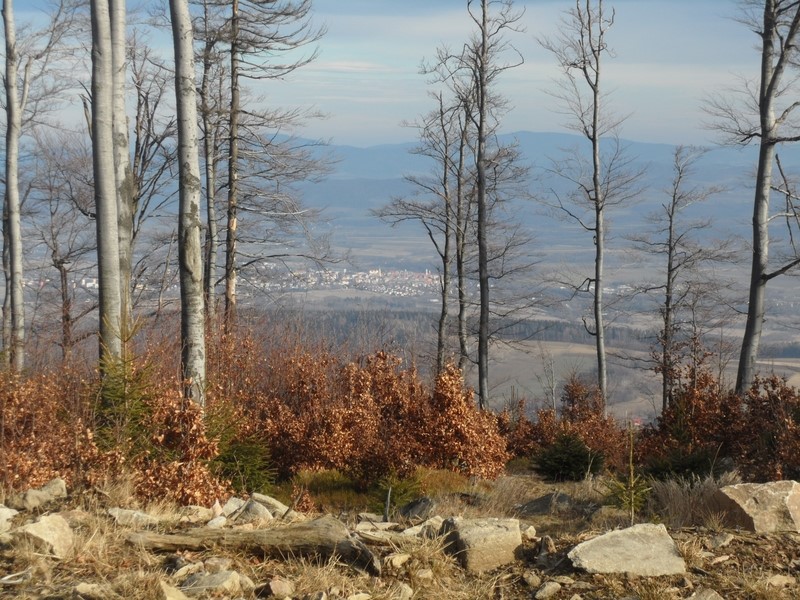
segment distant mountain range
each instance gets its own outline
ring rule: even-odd
[[[335,241],[339,246],[348,247],[348,241],[356,242],[355,255],[366,266],[424,268],[431,265],[434,255],[421,227],[411,223],[393,229],[370,214],[370,210],[381,207],[394,197],[411,194],[414,188],[403,178],[407,175],[425,175],[434,167],[429,159],[412,153],[415,143],[379,145],[365,148],[335,145],[326,148],[336,159],[332,173],[321,182],[303,185],[301,190],[308,205],[323,209],[333,228]],[[757,157],[757,147],[713,147],[697,164],[688,185],[724,185],[726,190],[704,203],[692,207],[686,216],[713,219],[713,227],[705,232],[709,239],[738,235],[747,235],[752,207],[753,179]],[[673,157],[675,149],[673,145],[623,141],[633,169],[644,168],[641,198],[634,203],[609,209],[611,244],[628,233],[642,230],[648,217],[667,199],[666,192],[673,176]],[[588,141],[576,135],[557,133],[537,133],[524,131],[500,136],[502,144],[516,143],[526,163],[532,167],[529,188],[532,195],[546,199],[552,187],[566,191],[565,182],[546,177],[547,168],[570,152],[588,150]],[[591,239],[574,224],[559,218],[541,202],[526,199],[519,201],[512,211],[534,235],[541,254],[547,259],[550,253],[562,255],[565,243],[577,250],[591,247]],[[789,169],[800,166],[800,147],[787,147],[781,151],[784,165]],[[399,252],[386,254],[386,246],[397,244]]]

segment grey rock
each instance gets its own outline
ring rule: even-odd
[[[395,523],[389,522],[381,522],[361,521],[355,526],[355,531],[359,532],[364,531],[384,531],[396,529],[399,526]]]
[[[276,577],[267,583],[258,587],[256,590],[257,597],[262,598],[278,598],[282,599],[287,597],[291,597],[295,592],[295,587],[293,583],[281,577]]]
[[[574,505],[574,501],[569,495],[559,492],[555,492],[537,498],[515,508],[515,513],[522,517],[546,515],[565,511],[571,509]]]
[[[56,478],[39,488],[31,489],[19,495],[13,496],[8,500],[8,506],[17,509],[30,511],[41,507],[53,501],[67,496],[66,484],[63,479]]]
[[[539,546],[536,558],[536,564],[541,567],[549,568],[550,567],[556,553],[555,543],[550,536],[545,535],[540,539]]]
[[[179,522],[193,524],[204,523],[216,517],[213,509],[195,505],[189,505],[180,509],[179,513],[180,515]]]
[[[196,597],[204,595],[218,596],[223,595],[232,595],[241,593],[242,589],[240,577],[238,573],[234,571],[223,571],[215,574],[196,574],[191,576],[182,584],[181,589],[182,592],[192,597]]]
[[[795,586],[797,582],[796,578],[788,575],[775,574],[767,578],[764,583],[768,587],[778,588],[791,587]]]
[[[712,500],[715,509],[723,513],[726,524],[732,527],[738,527],[757,533],[788,532],[800,532],[800,483],[793,481],[779,481],[760,484],[740,484],[723,487],[716,492]]]
[[[58,514],[41,516],[36,522],[24,525],[10,532],[13,540],[27,540],[32,543],[42,552],[63,559],[70,553],[74,545],[74,535],[66,520]]]
[[[118,525],[141,528],[153,527],[158,525],[160,521],[157,518],[140,511],[118,508],[112,508],[107,511],[109,515],[113,517],[115,521]]]
[[[257,493],[251,494],[251,499],[266,507],[276,519],[292,519],[297,518],[301,515],[289,507],[271,496]]]
[[[121,600],[122,597],[117,594],[107,586],[97,584],[81,583],[74,587],[75,595],[82,600]]]
[[[0,505],[0,532],[10,531],[11,525],[10,521],[18,514],[19,514],[17,510]]]
[[[225,504],[222,508],[222,515],[227,517],[231,515],[241,508],[246,502],[246,501],[236,497],[231,497]]]
[[[370,523],[378,523],[383,522],[383,515],[375,513],[366,512],[362,512],[357,515],[357,523],[367,522]]]
[[[444,520],[440,533],[445,538],[446,550],[457,558],[468,572],[481,573],[513,562],[522,543],[519,521],[515,519],[501,519],[495,518],[469,519],[455,517]]]
[[[610,532],[579,544],[569,552],[568,556],[576,568],[592,573],[624,573],[642,576],[655,576],[684,574],[686,570],[685,563],[674,542],[663,525],[641,524],[629,528]]]
[[[399,514],[405,519],[413,521],[423,521],[428,519],[433,515],[435,507],[434,501],[428,497],[421,497],[408,503],[399,509]]]
[[[735,538],[732,534],[725,532],[714,535],[708,539],[707,546],[710,549],[720,549],[729,545]]]
[[[203,561],[203,565],[208,573],[218,573],[223,571],[230,570],[233,563],[232,559],[225,557],[211,557]]]
[[[273,520],[274,518],[271,512],[263,505],[251,499],[241,506],[236,512],[228,517],[237,524],[256,523],[265,523]]]
[[[425,539],[432,539],[438,536],[444,519],[440,516],[434,516],[420,524],[403,530],[402,535],[421,537]]]
[[[206,526],[211,529],[219,529],[223,527],[227,524],[227,518],[221,515],[214,518],[209,521]]]
[[[549,581],[542,585],[537,591],[534,596],[535,600],[546,600],[558,594],[561,591],[562,585],[554,581]]]
[[[399,600],[411,600],[414,595],[414,590],[407,583],[400,582],[394,589],[392,594],[392,598]]]
[[[531,588],[537,588],[541,585],[542,581],[540,576],[536,573],[532,571],[525,571],[522,576],[523,579],[527,585]]]

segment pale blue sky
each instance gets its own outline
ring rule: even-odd
[[[413,132],[399,126],[404,119],[411,120],[430,109],[425,78],[417,73],[421,59],[433,56],[438,45],[445,43],[455,48],[463,42],[470,30],[465,0],[315,0],[315,19],[329,28],[320,45],[320,59],[266,93],[278,103],[312,105],[329,114],[329,118],[310,127],[316,135],[333,138],[338,143],[362,145],[413,140]],[[608,4],[616,8],[616,22],[607,39],[618,57],[606,62],[606,87],[615,90],[610,100],[619,113],[631,115],[622,128],[623,136],[634,140],[673,143],[707,143],[714,135],[702,128],[701,100],[709,93],[734,84],[739,74],[753,75],[758,67],[755,35],[733,19],[738,13],[735,0],[619,0]],[[572,0],[517,0],[517,5],[526,9],[524,24],[528,31],[510,38],[525,58],[525,65],[504,75],[498,84],[514,108],[504,120],[503,130],[553,131],[561,129],[564,118],[553,111],[556,102],[545,93],[558,73],[552,56],[541,48],[535,38],[555,33],[563,11],[575,5]]]
[[[431,109],[426,79],[417,72],[422,59],[432,57],[440,44],[458,48],[472,30],[464,0],[314,0],[314,22],[326,25],[329,31],[319,44],[320,56],[316,62],[298,71],[284,81],[270,82],[259,90],[274,105],[315,107],[328,115],[326,120],[312,122],[304,133],[312,137],[331,138],[336,143],[362,146],[413,140],[414,132],[400,126],[403,120],[412,120]],[[738,75],[754,76],[758,67],[755,35],[736,21],[738,1],[732,0],[605,0],[616,9],[616,22],[607,38],[617,57],[606,61],[605,79],[607,88],[614,91],[609,102],[619,114],[631,114],[621,129],[622,136],[633,140],[670,143],[709,143],[714,135],[703,128],[702,98],[736,84]],[[574,0],[516,0],[516,5],[527,10],[522,23],[528,31],[509,37],[522,54],[526,64],[503,75],[498,85],[513,107],[505,119],[501,130],[560,131],[565,118],[555,112],[557,102],[545,93],[558,73],[553,57],[539,46],[535,38],[555,34],[563,12],[574,5]],[[43,0],[16,0],[18,17]],[[167,0],[129,0],[129,5],[161,1]]]

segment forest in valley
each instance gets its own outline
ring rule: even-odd
[[[309,472],[338,471],[359,489],[411,477],[420,468],[456,471],[472,478],[496,478],[516,458],[557,479],[636,469],[652,477],[707,475],[734,468],[750,481],[800,478],[800,394],[766,359],[797,357],[791,276],[800,265],[798,197],[790,147],[800,140],[797,88],[800,4],[787,0],[746,0],[732,7],[742,27],[751,31],[758,77],[709,93],[703,108],[720,144],[753,149],[747,187],[746,238],[715,229],[714,213],[723,213],[733,190],[704,171],[712,151],[692,145],[670,146],[658,177],[663,184],[646,212],[639,203],[648,193],[648,164],[632,156],[605,74],[616,57],[613,45],[618,8],[606,0],[567,1],[556,34],[535,39],[559,71],[549,93],[572,136],[569,148],[553,147],[550,161],[533,166],[503,124],[511,108],[501,85],[526,61],[519,42],[527,4],[513,0],[463,0],[470,31],[458,45],[425,48],[419,76],[428,82],[429,111],[407,117],[416,169],[405,174],[401,193],[359,183],[382,202],[368,202],[350,188],[348,209],[383,230],[382,260],[402,262],[392,231],[415,232],[410,254],[429,258],[424,274],[405,275],[403,293],[425,283],[431,296],[410,301],[363,289],[376,277],[397,287],[382,270],[346,273],[364,250],[338,239],[322,205],[306,203],[302,191],[331,200],[339,161],[330,144],[307,134],[321,115],[314,107],[271,104],[263,85],[291,81],[317,61],[327,41],[312,0],[168,0],[134,9],[123,0],[45,0],[34,17],[18,20],[19,2],[3,0],[4,69],[3,268],[5,277],[0,380],[0,490],[20,490],[61,476],[74,488],[90,488],[124,472],[138,497],[207,505],[234,492],[261,491]],[[500,349],[538,343],[540,394],[497,394]],[[651,377],[647,400],[656,414],[645,422],[613,412],[614,393],[620,401],[621,362]],[[580,343],[591,349],[582,368],[556,369],[548,342]],[[543,232],[550,254],[543,262],[535,229],[518,215],[524,202],[565,226]],[[346,281],[357,293],[305,303],[312,281],[323,288]],[[616,273],[637,267],[647,274],[621,279]]]

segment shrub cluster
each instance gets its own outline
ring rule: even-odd
[[[69,368],[21,379],[0,372],[0,484],[7,489],[25,489],[61,475],[73,486],[94,485],[113,475],[129,474],[139,497],[171,499],[183,503],[210,503],[229,494],[232,487],[240,491],[265,491],[275,477],[288,478],[302,470],[337,469],[365,486],[387,476],[405,477],[421,466],[454,470],[469,476],[494,477],[501,473],[509,456],[494,415],[479,410],[458,369],[448,367],[431,387],[424,385],[415,369],[402,367],[401,359],[381,351],[353,362],[324,347],[276,344],[270,350],[248,335],[240,337],[222,337],[209,346],[209,385],[205,412],[180,397],[181,383],[171,375],[176,365],[142,351],[138,358],[107,366],[104,379],[89,370],[72,372]]]
[[[219,405],[233,403],[239,407],[238,421],[247,425],[240,435],[251,436],[256,430],[268,444],[271,457],[279,478],[288,478],[302,470],[335,469],[363,483],[372,482],[386,475],[406,476],[420,466],[451,469],[479,477],[495,477],[502,471],[508,456],[493,416],[476,408],[471,389],[466,388],[461,373],[451,366],[438,377],[432,389],[424,385],[414,368],[403,368],[400,358],[380,351],[356,361],[348,361],[325,349],[296,347],[290,352],[285,351],[268,356],[262,373],[239,374],[248,384],[230,392],[235,395],[215,399],[209,411],[217,411]],[[236,363],[245,366],[249,361],[241,360]]]
[[[561,410],[557,412],[553,408],[539,409],[533,422],[526,416],[523,402],[516,411],[516,418],[512,420],[508,410],[499,416],[500,426],[508,441],[509,447],[515,456],[532,456],[537,470],[548,478],[559,480],[567,479],[572,480],[582,479],[588,474],[598,473],[605,467],[618,470],[625,466],[626,434],[614,418],[605,414],[602,399],[597,388],[584,382],[576,375],[572,375],[564,384],[561,399]]]
[[[756,378],[748,391],[742,397],[722,387],[713,375],[701,365],[683,369],[671,404],[652,426],[647,427],[642,433],[638,447],[639,461],[658,477],[715,474],[727,467],[735,466],[748,481],[764,481],[800,477],[800,393],[782,378],[775,375]]]

